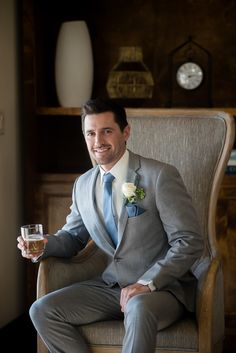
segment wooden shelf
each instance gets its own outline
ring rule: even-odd
[[[64,115],[77,116],[81,114],[81,108],[73,107],[68,108],[62,107],[38,107],[36,110],[36,114],[39,115],[49,115],[55,116],[55,115],[59,116],[60,115]]]
[[[39,115],[58,116],[68,115],[73,116],[80,116],[81,114],[81,108],[79,107],[38,107],[36,110],[36,114]],[[220,111],[224,111],[235,116],[236,116],[236,108],[232,107],[216,107],[212,108],[202,108],[205,109],[210,109]],[[200,108],[196,108],[197,109],[202,109]],[[165,108],[161,108],[159,109],[163,109]],[[194,108],[190,108],[190,109],[194,109]]]
[[[226,186],[230,185],[231,187],[233,184],[236,189],[236,174],[232,174],[234,173],[230,174],[225,174],[223,182],[224,186],[228,187]]]

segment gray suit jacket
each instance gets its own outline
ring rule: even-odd
[[[102,275],[104,281],[110,285],[117,283],[123,287],[141,280],[152,281],[158,290],[164,290],[172,292],[190,311],[194,311],[195,303],[196,279],[192,273],[191,268],[195,261],[201,256],[203,249],[203,241],[196,213],[190,197],[176,168],[164,163],[139,156],[130,152],[129,167],[127,178],[127,182],[132,182],[145,190],[146,197],[137,203],[145,210],[141,215],[129,218],[124,204],[118,224],[118,245],[116,250],[97,211],[95,192],[96,179],[99,173],[99,168],[97,165],[76,179],[73,190],[71,212],[67,217],[66,223],[62,229],[58,231],[57,236],[50,237],[46,249],[45,256],[58,256],[69,257],[74,255],[85,246],[90,237],[108,256],[108,265]]]

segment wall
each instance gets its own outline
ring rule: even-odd
[[[19,251],[16,246],[16,239],[21,221],[20,202],[21,187],[20,176],[20,172],[19,123],[19,106],[18,73],[17,32],[17,15],[16,0],[0,0],[0,110],[4,115],[4,130],[0,137],[0,245],[0,319],[0,327],[4,326],[23,313],[24,307],[24,272],[25,263],[21,257]]]
[[[143,106],[166,107],[168,104],[171,87],[169,60],[171,52],[187,41],[190,36],[211,55],[211,70],[210,89],[212,105],[216,107],[236,107],[235,93],[236,87],[236,48],[235,44],[236,38],[236,0],[173,0],[169,1],[163,0],[119,0],[114,1],[106,0],[88,0],[84,1],[72,0],[63,0],[55,6],[55,2],[32,0],[36,10],[36,39],[37,93],[37,105],[43,105],[54,106],[58,104],[55,92],[54,62],[56,39],[61,22],[66,20],[83,19],[87,21],[92,40],[94,59],[94,79],[93,96],[107,96],[106,85],[109,72],[118,61],[118,50],[120,46],[141,46],[143,50],[144,62],[153,74],[155,85],[152,99],[148,99],[138,104]],[[205,101],[195,100],[196,106],[206,106]],[[127,106],[131,106],[133,102],[127,100],[123,103]],[[210,76],[204,64],[205,77]],[[189,99],[185,99],[185,105],[189,104]],[[190,93],[191,97],[197,90]]]

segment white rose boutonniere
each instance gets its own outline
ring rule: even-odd
[[[127,182],[122,185],[122,190],[125,200],[125,204],[129,203],[133,203],[137,202],[138,199],[142,200],[145,196],[145,192],[143,188],[139,188],[137,187],[132,183]]]

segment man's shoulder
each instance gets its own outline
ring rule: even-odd
[[[177,168],[173,165],[167,162],[159,160],[159,159],[152,158],[140,155],[141,154],[136,154],[132,152],[131,153],[131,158],[138,159],[140,164],[140,167],[147,168],[152,168],[160,170],[164,168],[168,170],[176,169]]]
[[[97,165],[95,166],[78,176],[75,182],[77,183],[78,182],[84,182],[90,180],[90,178],[94,176],[94,174],[98,173],[98,169],[99,167]]]

